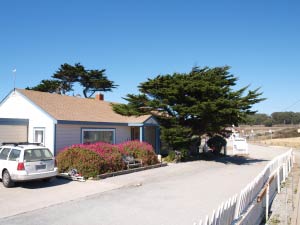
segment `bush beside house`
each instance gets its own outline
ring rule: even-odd
[[[56,159],[59,172],[67,172],[75,167],[83,176],[88,177],[94,177],[99,173],[99,169],[101,166],[101,157],[96,153],[86,148],[83,148],[75,146],[71,146],[71,147],[62,151],[57,155]]]
[[[130,155],[134,157],[135,158],[141,159],[143,163],[143,165],[147,166],[156,164],[158,163],[158,159],[153,149],[152,145],[149,144],[144,142],[134,141],[129,141],[118,145],[120,152],[124,155]]]
[[[122,155],[130,155],[143,160],[143,166],[158,164],[158,160],[153,148],[150,144],[142,142],[136,141],[130,141],[121,144],[115,145],[100,142],[91,144],[83,144],[73,145],[64,149],[60,151],[56,158],[59,172],[67,172],[70,170],[75,168],[82,176],[87,177],[94,177],[101,174],[118,171],[126,169],[126,166],[122,159]]]

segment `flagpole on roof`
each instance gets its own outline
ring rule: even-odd
[[[12,70],[13,74],[13,89],[15,92],[15,88],[16,76],[16,69],[14,69]]]

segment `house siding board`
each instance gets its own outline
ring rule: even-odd
[[[120,127],[115,127],[117,128],[116,131],[116,144],[117,144],[127,141],[131,140],[131,129],[130,127],[118,126]]]
[[[48,147],[54,154],[54,140],[53,142],[54,134],[54,126],[55,120],[25,97],[17,92],[11,92],[5,100],[1,102],[0,109],[0,118],[23,119],[25,118],[29,120],[28,127],[28,137],[26,141],[33,142],[34,138],[33,133],[34,127],[45,128],[45,146]]]
[[[156,128],[152,126],[146,126],[144,130],[145,134],[145,142],[146,142],[152,145],[155,150],[156,148]]]
[[[129,127],[119,126],[93,126],[89,124],[84,125],[84,124],[77,125],[65,124],[57,124],[56,127],[56,144],[55,148],[57,153],[64,148],[72,145],[81,143],[81,135],[82,129],[115,129],[115,138],[116,144],[121,143],[125,141],[130,140],[130,129]]]
[[[55,145],[56,152],[58,152],[64,148],[71,145],[75,144],[79,144],[81,141],[81,131],[80,126],[72,125],[67,125],[57,124],[56,127],[56,138],[55,136],[56,142],[56,147]]]

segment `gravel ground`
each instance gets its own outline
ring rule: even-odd
[[[300,224],[293,220],[293,216],[296,217],[298,209],[297,195],[299,195],[298,185],[299,181],[300,171],[300,149],[295,151],[296,158],[296,162],[287,180],[282,185],[281,193],[277,194],[272,204],[271,209],[271,213],[269,221],[266,223],[269,225],[295,225]],[[296,216],[295,214],[296,211]]]

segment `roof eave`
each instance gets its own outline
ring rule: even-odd
[[[57,119],[50,114],[37,104],[21,92],[19,91],[17,90],[19,89],[16,89],[12,91],[12,92],[14,91],[18,93],[23,97],[29,102],[43,112],[52,119],[55,124],[57,123]]]

